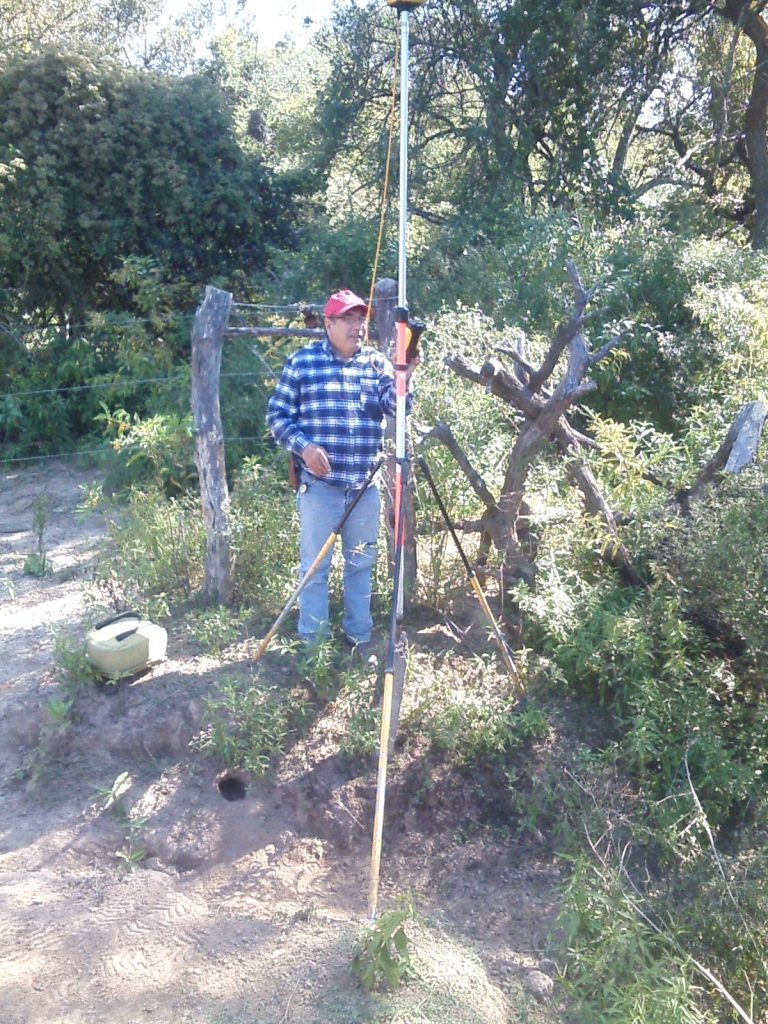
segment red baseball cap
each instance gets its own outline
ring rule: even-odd
[[[370,317],[371,311],[365,300],[361,298],[350,290],[342,290],[331,295],[326,304],[324,310],[324,315],[328,317],[341,316],[350,311],[359,309],[365,312]]]

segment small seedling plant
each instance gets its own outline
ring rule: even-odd
[[[115,856],[123,868],[130,871],[135,870],[147,856],[146,849],[137,842],[148,820],[144,817],[133,817],[123,804],[123,798],[133,786],[133,779],[127,771],[122,771],[110,786],[95,787],[95,794],[99,811],[113,813],[124,829],[124,846],[115,851]]]
[[[46,494],[41,494],[36,497],[33,524],[37,539],[37,547],[35,551],[29,554],[25,561],[23,568],[24,573],[39,578],[44,578],[52,573],[53,567],[45,549],[44,536],[49,514],[49,506]]]
[[[406,922],[415,919],[415,911],[413,905],[409,903],[382,913],[365,931],[360,940],[351,965],[352,972],[358,979],[363,989],[368,993],[384,985],[390,990],[395,990],[412,974],[412,964],[409,946],[409,939],[405,929]]]

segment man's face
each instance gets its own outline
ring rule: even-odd
[[[330,343],[341,359],[350,359],[359,347],[366,316],[364,309],[353,309],[339,316],[324,317],[325,326]]]

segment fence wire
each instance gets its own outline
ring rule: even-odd
[[[189,365],[184,363],[177,373],[162,375],[97,381],[93,383],[42,388],[32,388],[0,393],[0,432],[3,427],[3,405],[13,408],[15,417],[24,418],[27,413],[24,406],[36,400],[61,396],[64,402],[82,399],[86,394],[110,391],[127,396],[145,388],[170,388],[189,387]],[[46,451],[51,445],[51,437],[41,432],[37,438],[0,440],[0,469],[55,461],[133,453],[141,450],[141,443],[121,442],[118,447],[107,437],[103,446]],[[265,408],[274,382],[277,378],[285,353],[281,350],[272,362],[256,343],[250,338],[249,355],[255,365],[253,370],[223,369],[220,374],[222,382],[249,382],[259,400],[258,405]],[[253,312],[258,311],[300,312],[305,306],[280,307],[250,306],[237,303],[235,320],[253,327]],[[224,436],[225,444],[251,444],[263,451],[270,443],[264,423],[264,434],[238,432]],[[225,423],[235,407],[228,409],[222,405],[222,419]],[[282,456],[276,449],[272,468]],[[226,399],[227,389],[221,388],[222,399]],[[224,360],[228,354],[228,346],[224,345]],[[231,352],[236,343],[232,338]],[[240,359],[244,354],[241,346]],[[239,399],[231,396],[234,403]]]

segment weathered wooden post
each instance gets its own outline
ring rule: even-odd
[[[395,312],[398,294],[397,282],[393,279],[384,278],[377,281],[374,288],[373,312],[380,348],[389,358],[393,357],[395,333]],[[417,565],[415,512],[414,505],[414,479],[411,467],[403,499],[403,513],[405,520],[405,545],[403,553],[403,580],[405,601],[409,601],[415,585]],[[393,497],[395,473],[394,454],[389,453],[384,468],[385,490],[385,521],[387,533],[390,568],[394,568],[395,550]],[[387,417],[385,439],[394,443],[394,417]],[[388,450],[393,445],[387,444]]]
[[[231,604],[233,593],[229,515],[229,495],[226,477],[225,451],[220,411],[219,385],[223,339],[229,317],[232,300],[232,294],[207,285],[204,300],[196,312],[192,334],[191,375],[191,396],[195,441],[195,458],[198,471],[207,538],[204,574],[204,594],[209,600],[226,605]]]
[[[677,497],[686,509],[690,500],[701,496],[707,486],[715,482],[725,473],[738,474],[755,460],[760,443],[764,426],[768,416],[768,405],[760,401],[753,401],[743,406],[727,432],[722,444],[700,473],[692,487],[679,491]]]

